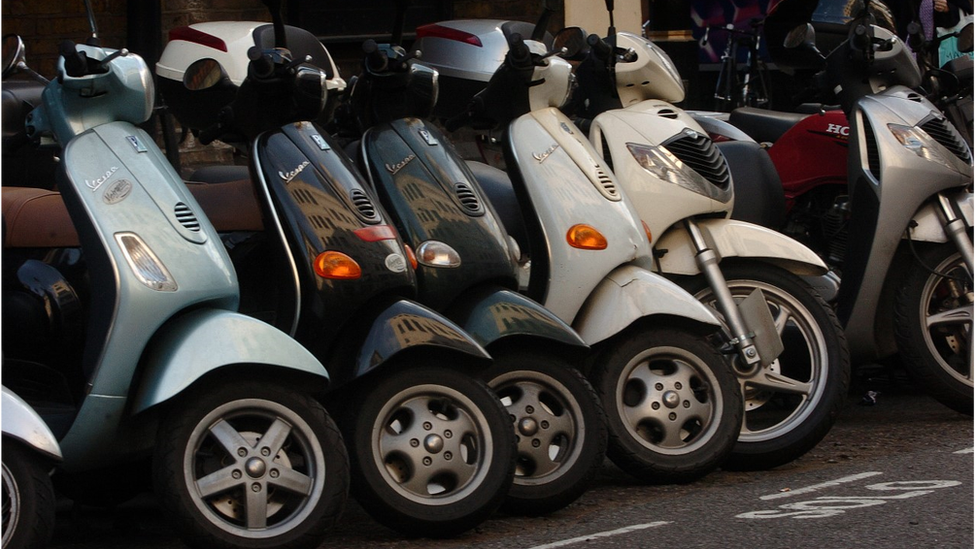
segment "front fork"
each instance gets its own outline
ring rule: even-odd
[[[688,232],[696,252],[695,260],[698,267],[705,276],[716,299],[718,309],[724,317],[732,338],[729,343],[735,345],[746,370],[753,370],[761,364],[761,357],[754,340],[756,334],[750,331],[719,266],[720,259],[717,253],[709,247],[705,238],[696,222],[691,218],[683,220],[685,227]]]
[[[965,220],[958,216],[950,200],[942,193],[938,193],[937,197],[939,205],[938,211],[940,212],[944,228],[949,239],[955,243],[968,269],[970,274],[974,274],[974,254],[973,243],[968,234],[968,228]]]

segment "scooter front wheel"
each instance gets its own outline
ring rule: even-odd
[[[154,460],[154,484],[163,506],[175,520],[187,545],[200,548],[305,548],[317,546],[341,514],[348,491],[348,460],[339,431],[323,407],[309,396],[265,383],[239,381],[208,385],[205,390],[195,390],[170,410],[160,426]]]
[[[406,535],[442,538],[455,536],[478,525],[498,509],[512,484],[515,462],[514,434],[503,406],[484,382],[451,369],[440,367],[404,367],[358,393],[358,407],[345,414],[344,431],[349,442],[354,496],[375,520]]]
[[[494,356],[494,364],[481,375],[500,398],[508,413],[516,438],[518,454],[514,483],[502,508],[511,513],[535,516],[550,513],[565,507],[581,496],[603,462],[607,444],[606,419],[600,402],[592,386],[578,370],[559,358],[528,352],[511,352]]]
[[[638,324],[609,341],[603,354],[592,369],[593,384],[606,411],[609,434],[608,456],[622,470],[646,482],[658,484],[691,482],[707,474],[722,464],[732,450],[742,418],[742,398],[729,363],[702,338],[680,330],[646,328]]]
[[[2,464],[2,545],[3,549],[37,549],[46,547],[53,531],[55,516],[55,497],[48,471],[43,467],[40,456],[27,450],[17,442],[5,438],[3,443]]]
[[[764,470],[790,462],[812,449],[829,432],[843,404],[850,377],[850,359],[842,329],[832,309],[797,276],[769,264],[727,261],[722,263],[723,274],[735,300],[740,302],[758,288],[762,291],[784,345],[784,352],[766,368],[747,371],[737,369],[745,406],[745,416],[737,443],[724,468],[738,470]],[[704,277],[695,277],[689,289],[699,301],[717,309],[714,296]]]
[[[904,355],[906,367],[928,394],[951,409],[969,415],[973,415],[973,349],[972,344],[973,316],[973,274],[969,272],[953,244],[926,247],[920,254],[922,265],[914,261],[895,302],[895,327],[899,351]]]

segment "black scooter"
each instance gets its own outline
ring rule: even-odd
[[[578,368],[589,347],[568,325],[542,306],[518,293],[518,245],[508,235],[470,170],[441,131],[421,120],[429,116],[437,98],[437,72],[416,62],[400,46],[378,45],[370,40],[365,43],[363,73],[351,82],[346,104],[340,107],[363,170],[403,238],[417,253],[418,300],[442,313],[460,325],[491,352],[495,364],[482,375],[506,405],[515,429],[519,453],[515,482],[505,506],[511,512],[538,515],[561,509],[581,496],[603,459],[607,442],[605,418],[596,393]]]

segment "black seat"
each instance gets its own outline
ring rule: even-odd
[[[729,122],[759,142],[774,142],[788,130],[810,114],[777,111],[773,111],[750,107],[743,107],[731,111]]]

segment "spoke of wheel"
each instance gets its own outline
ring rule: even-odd
[[[229,490],[242,485],[242,480],[233,478],[232,473],[235,468],[233,465],[216,471],[197,480],[196,485],[198,491],[201,497],[206,498]]]
[[[774,324],[776,328],[777,333],[782,336],[786,326],[791,318],[792,320],[792,315],[789,310],[784,307],[780,306],[777,313],[774,318]]]
[[[258,529],[267,527],[267,486],[261,486],[261,490],[256,492],[249,486],[245,488],[246,495],[246,523],[248,529]]]
[[[688,417],[695,417],[700,418],[703,422],[708,420],[712,412],[712,406],[710,402],[703,403],[694,398],[689,398],[690,407],[686,409],[684,415]]]
[[[312,478],[304,474],[289,468],[280,468],[278,477],[269,479],[269,483],[288,491],[306,496],[310,494],[313,484]]]
[[[935,326],[949,324],[972,324],[973,320],[973,313],[974,307],[971,303],[963,306],[930,315],[926,319],[926,326],[930,328]]]
[[[406,481],[401,484],[403,488],[411,492],[425,496],[429,496],[428,486],[431,473],[428,469],[421,469],[421,465],[418,461],[413,469],[413,475]]]
[[[802,382],[774,372],[768,371],[764,371],[759,373],[756,377],[750,379],[749,383],[758,387],[776,392],[805,395],[809,395],[812,391],[813,384],[806,382]]]
[[[411,411],[413,417],[411,425],[404,431],[398,433],[394,433],[384,427],[380,434],[379,447],[384,458],[392,449],[402,452],[410,458],[415,467],[426,452],[421,445],[413,448],[410,444],[410,439],[416,439],[422,442],[427,433],[422,426],[425,421],[435,421],[428,410],[427,399],[413,399],[405,403],[401,407]]]
[[[563,434],[571,438],[574,437],[576,426],[571,413],[565,408],[563,412],[560,416],[556,416],[549,414],[545,414],[550,417],[549,421],[550,427],[545,430],[550,439],[557,434]]]
[[[512,408],[517,416],[526,413],[526,406],[533,406],[536,410],[540,410],[539,401],[540,390],[539,386],[533,383],[520,383],[519,386],[521,396],[517,401],[513,401]]]
[[[523,437],[521,442],[519,445],[519,453],[530,457],[532,461],[536,464],[538,469],[548,469],[547,464],[552,463],[548,453],[548,443],[544,443],[537,447],[533,447],[530,442],[532,438],[528,437]]]
[[[665,429],[665,437],[657,444],[660,446],[674,448],[682,446],[686,444],[684,440],[681,437],[681,422],[677,421],[669,421],[664,425]]]
[[[270,456],[275,456],[282,447],[291,432],[292,426],[280,419],[276,419],[261,438],[257,445],[270,448]]]
[[[228,454],[236,457],[238,448],[253,448],[253,444],[242,437],[234,427],[224,420],[220,420],[212,426],[209,433],[218,441]]]
[[[636,406],[628,406],[624,405],[624,414],[628,422],[632,429],[636,429],[641,422],[648,418],[654,418],[662,421],[666,418],[666,414],[660,410],[656,411],[651,408],[651,399],[649,396]]]

